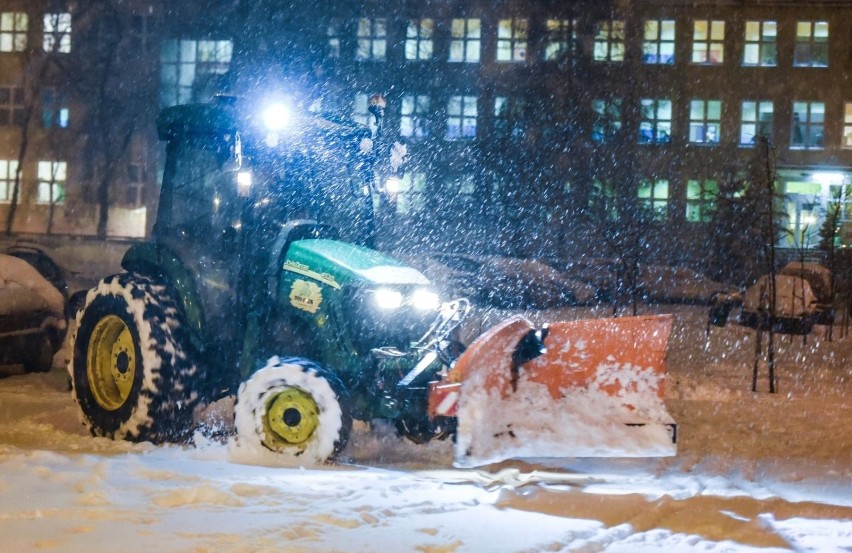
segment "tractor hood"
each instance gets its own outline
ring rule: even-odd
[[[368,285],[428,285],[429,281],[424,275],[415,269],[379,252],[360,246],[335,240],[315,239],[294,241],[288,249],[283,266],[283,270],[303,275],[335,288],[352,283],[360,283]]]

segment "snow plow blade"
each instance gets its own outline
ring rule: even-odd
[[[561,322],[537,331],[525,318],[517,317],[505,321],[481,335],[457,361],[445,380],[433,384],[430,394],[430,415],[435,416],[456,416],[458,420],[455,465],[459,467],[479,466],[513,458],[610,457],[646,457],[669,456],[676,454],[676,426],[664,405],[665,356],[673,318],[665,315]]]

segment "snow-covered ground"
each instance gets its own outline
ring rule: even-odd
[[[766,394],[765,367],[761,367],[760,393],[749,392],[754,334],[737,326],[713,330],[709,343],[704,340],[705,309],[686,306],[654,308],[655,312],[675,312],[675,327],[669,349],[668,409],[680,425],[678,457],[662,459],[628,460],[577,459],[558,462],[506,462],[480,470],[452,470],[452,446],[444,441],[420,447],[400,441],[386,428],[357,427],[343,463],[332,466],[277,468],[236,463],[227,444],[199,440],[197,447],[155,446],[90,438],[79,424],[59,355],[50,374],[15,375],[0,379],[0,552],[53,551],[67,552],[406,551],[441,552],[625,551],[852,551],[852,336],[829,343],[819,330],[803,346],[801,338],[782,338],[778,358],[780,394]],[[569,309],[529,314],[538,321],[585,317],[589,310]],[[505,313],[485,313],[485,326]]]

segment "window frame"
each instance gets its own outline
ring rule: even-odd
[[[67,162],[59,160],[39,160],[37,163],[37,173],[35,203],[38,205],[64,205],[65,201],[67,184]],[[43,199],[43,191],[45,186],[49,188],[45,199]],[[45,171],[49,173],[48,177],[43,176]],[[58,190],[58,194],[54,195],[55,190]]]
[[[741,113],[740,116],[740,133],[738,145],[741,147],[754,147],[757,137],[761,136],[765,136],[772,142],[774,131],[774,102],[771,100],[743,100],[740,104]],[[755,119],[746,119],[746,104],[754,104]],[[746,135],[746,126],[752,126],[752,140],[748,142],[742,141]],[[764,113],[769,113],[771,117],[768,122],[762,120],[761,118]],[[761,126],[768,127],[769,132],[765,134],[761,132]],[[770,109],[767,112],[761,109],[768,105]]]
[[[844,102],[844,111],[843,132],[841,146],[844,149],[852,149],[852,102]]]
[[[571,56],[575,54],[577,42],[576,19],[554,18],[548,18],[545,22],[545,30],[544,47],[542,51],[542,57],[543,61],[555,61],[565,56]]]
[[[15,183],[15,179],[18,168],[18,160],[8,160],[4,159],[0,161],[0,204],[10,204],[14,195]]]
[[[778,25],[776,20],[747,20],[744,27],[743,66],[750,67],[777,67],[777,29]],[[757,25],[757,31],[756,38],[749,40],[749,27]],[[754,52],[757,61],[753,62],[748,61],[750,51]],[[766,34],[766,27],[770,24],[772,25],[774,34]],[[771,57],[771,62],[764,60]]]
[[[4,53],[25,52],[27,47],[27,38],[29,25],[28,14],[25,12],[0,12],[0,52]]]
[[[207,100],[205,90],[199,86],[206,80],[216,75],[223,75],[228,72],[233,56],[233,41],[229,39],[201,39],[177,38],[162,40],[160,51],[160,106],[165,107]],[[174,82],[168,82],[164,79],[169,72],[174,75]],[[174,45],[171,49],[165,47]]]
[[[640,101],[640,112],[641,118],[639,128],[639,144],[644,145],[663,145],[670,144],[672,140],[672,134],[674,126],[673,117],[673,103],[670,99],[664,98],[642,98]],[[668,104],[668,119],[660,118],[661,104]],[[643,130],[651,129],[651,135],[649,140],[643,142]],[[661,132],[665,132],[661,127],[667,126],[668,130],[666,135],[667,139],[661,140]],[[653,108],[652,116],[647,116],[646,108]]]
[[[497,21],[497,31],[495,57],[495,61],[499,63],[526,63],[529,45],[529,20],[526,18],[504,18]]]
[[[605,63],[616,63],[623,62],[625,58],[625,24],[623,20],[613,19],[600,20],[596,22],[593,53],[593,61]]]
[[[404,53],[407,61],[428,61],[434,59],[434,42],[435,20],[431,18],[422,18],[418,19],[409,19],[406,29],[406,36],[404,46]],[[413,57],[409,52],[413,46]]]
[[[494,96],[493,115],[494,132],[495,136],[504,139],[522,139],[526,132],[526,122],[527,102],[525,98],[519,96],[499,95]]]
[[[66,54],[71,52],[72,40],[72,15],[68,12],[57,12],[53,13],[45,13],[43,17],[43,29],[42,48],[45,53],[57,53]],[[58,48],[54,45],[59,44]]]
[[[684,220],[689,223],[699,224],[711,222],[717,209],[717,205],[716,201],[719,195],[719,185],[717,179],[687,179],[686,183],[685,198],[685,207]],[[691,194],[692,187],[691,187],[692,182],[696,184],[698,188],[698,195]]]
[[[672,19],[646,19],[643,28],[643,63],[651,65],[673,65],[675,62],[676,50],[676,20]],[[656,25],[653,35],[649,37],[649,24]],[[670,25],[670,36],[663,27]],[[671,52],[667,54],[662,53],[665,45],[665,50]],[[664,58],[665,54],[669,57]]]
[[[597,98],[591,100],[592,110],[595,115],[595,119],[592,126],[592,141],[598,143],[606,143],[611,142],[613,138],[622,128],[622,99],[618,98],[612,99],[603,99]]]
[[[725,34],[726,24],[725,20],[705,19],[693,19],[692,52],[691,63],[697,65],[705,65],[709,66],[720,65],[724,64],[725,48]],[[699,31],[699,24],[706,24],[706,29],[702,32]],[[718,60],[713,57],[714,50],[718,55]],[[717,36],[721,33],[721,37]]]
[[[380,62],[386,61],[387,56],[388,32],[387,18],[383,17],[361,17],[357,19],[357,28],[356,32],[357,44],[355,55],[355,60],[361,62],[369,61]]]
[[[448,141],[459,141],[472,140],[476,138],[478,111],[478,97],[473,95],[463,94],[456,94],[449,97],[447,103],[447,115],[444,139]],[[457,114],[453,108],[456,103],[458,106]],[[472,104],[473,115],[469,112]],[[458,128],[457,132],[451,131]],[[457,122],[457,126],[452,124]],[[468,131],[472,128],[472,132]]]
[[[718,145],[721,140],[722,129],[721,128],[723,104],[722,100],[712,99],[691,99],[690,103],[689,126],[689,132],[688,143],[695,145],[703,145],[707,146]],[[715,140],[708,139],[709,130],[715,130]],[[718,118],[710,118],[714,111],[718,114]],[[698,109],[700,113],[695,112]]]
[[[482,49],[482,20],[478,18],[454,18],[450,20],[450,39],[447,62],[452,63],[478,63],[481,61]],[[455,52],[461,53],[461,56],[454,56]]]
[[[829,67],[829,55],[830,27],[828,21],[806,20],[802,21],[797,21],[794,43],[794,48],[793,67],[806,67],[825,68]],[[818,41],[818,39],[824,37],[817,37],[817,27],[824,24],[825,30],[825,35],[824,40]],[[808,28],[808,35],[800,34],[804,25]],[[821,51],[824,55],[824,63],[819,61]]]
[[[429,136],[429,116],[431,112],[431,99],[429,95],[423,94],[406,94],[402,96],[400,103],[400,135],[409,139],[414,140],[425,138]]]
[[[821,150],[825,148],[825,141],[824,137],[825,127],[825,102],[819,101],[794,101],[791,116],[790,150]],[[817,105],[821,107],[821,113],[817,112],[817,115],[821,115],[821,121],[813,121],[814,109]],[[803,120],[799,114],[799,108],[803,103],[806,107],[806,111],[807,117]],[[802,133],[802,139],[801,144],[796,144],[796,134],[797,124],[801,126],[798,133]],[[816,143],[817,135],[822,137],[821,143]]]
[[[63,91],[55,87],[42,87],[41,92],[42,124],[43,128],[50,129],[67,129],[70,124],[70,112],[66,96]]]
[[[669,214],[670,192],[670,183],[669,179],[653,178],[641,179],[639,186],[636,191],[636,199],[653,214],[653,221],[662,222],[668,220]],[[643,196],[643,187],[649,186],[650,191],[648,196]],[[664,190],[664,195],[659,195],[655,192],[659,189]]]

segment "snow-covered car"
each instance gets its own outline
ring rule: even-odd
[[[817,298],[807,280],[797,276],[777,274],[775,278],[775,306],[773,330],[780,333],[793,334],[808,334],[812,330],[817,318]],[[771,286],[769,275],[764,275],[746,290],[743,299],[739,323],[752,328],[769,329],[770,295]]]
[[[62,267],[49,255],[40,247],[33,245],[19,243],[8,247],[4,253],[16,257],[25,261],[32,266],[61,293],[64,297],[68,297],[69,288],[65,273]]]
[[[787,264],[779,271],[779,275],[795,277],[807,281],[815,297],[815,301],[813,317],[816,324],[831,324],[834,318],[834,313],[831,282],[832,278],[831,271],[827,268],[816,263],[800,262],[795,261]]]
[[[644,301],[651,303],[667,303],[710,304],[714,296],[720,294],[734,294],[738,292],[737,288],[731,285],[716,281],[699,272],[686,268],[661,265],[640,265],[639,288]]]
[[[62,293],[27,262],[12,255],[0,254],[0,365],[22,364],[27,371],[48,371],[51,367],[54,354],[60,348],[66,330],[65,299]]]
[[[601,258],[582,257],[573,259],[553,259],[547,260],[548,265],[559,271],[565,277],[571,280],[584,283],[592,288],[597,302],[606,303],[612,301],[617,279],[615,262],[609,259]]]
[[[466,294],[476,304],[502,308],[514,308],[537,309],[587,303],[595,299],[595,289],[584,282],[567,278],[559,271],[541,261],[497,256],[479,256],[464,254],[437,253],[430,256],[430,262],[422,264],[425,275],[446,288],[456,290],[456,295]]]

